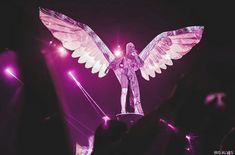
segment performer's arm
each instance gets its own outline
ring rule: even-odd
[[[144,61],[138,56],[140,55],[136,55],[135,58],[138,68],[142,67],[144,65]]]
[[[105,72],[105,73],[109,73],[107,72],[111,69],[115,70],[119,68],[119,65],[122,59],[118,58],[116,58],[112,61],[111,61]]]
[[[136,50],[133,50],[131,54],[134,58],[136,65],[137,69],[138,69],[144,65],[144,61],[138,56],[140,55],[138,55]]]

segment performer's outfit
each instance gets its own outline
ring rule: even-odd
[[[125,108],[128,89],[128,84],[130,85],[131,95],[130,99],[133,104],[136,114],[143,114],[143,112],[140,101],[140,95],[138,81],[135,73],[139,68],[143,79],[150,80],[149,76],[155,78],[155,72],[161,74],[161,69],[165,69],[173,64],[172,60],[176,60],[181,58],[191,50],[196,44],[200,42],[204,28],[203,26],[191,26],[171,31],[163,32],[155,37],[138,55],[135,49],[134,44],[130,42],[126,46],[126,55],[122,58],[116,58],[113,54],[99,37],[89,26],[74,20],[60,13],[48,9],[40,8],[39,15],[42,22],[50,31],[54,37],[61,41],[61,42],[66,49],[73,50],[72,57],[78,59],[78,63],[85,63],[85,68],[92,68],[92,73],[98,73],[98,77],[104,77],[109,68],[113,69],[120,83],[122,88],[121,101],[122,113],[127,113]]]
[[[122,89],[121,100],[121,104],[122,108],[121,113],[126,113],[125,107],[126,103],[126,98],[128,90],[128,84],[130,84],[131,93],[130,96],[130,101],[131,103],[132,101],[135,112],[136,113],[143,115],[143,111],[141,106],[140,97],[140,93],[138,81],[137,77],[135,73],[138,69],[144,65],[144,61],[140,58],[136,52],[137,51],[133,51],[131,52],[127,52],[129,53],[125,56],[121,58],[116,58],[110,65],[117,77],[121,85]]]

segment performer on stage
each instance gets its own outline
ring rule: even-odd
[[[190,51],[201,39],[204,27],[202,26],[191,26],[171,31],[164,32],[158,35],[138,54],[133,43],[128,43],[126,46],[126,55],[122,58],[115,58],[114,54],[110,51],[104,43],[90,27],[84,24],[52,10],[44,9],[40,9],[40,18],[43,23],[50,31],[54,37],[61,41],[64,47],[73,51],[72,56],[74,58],[78,58],[78,63],[85,63],[85,68],[92,68],[91,73],[97,73],[100,78],[105,76],[108,70],[112,69],[117,77],[121,85],[121,113],[126,114],[125,104],[126,106],[126,98],[128,90],[128,84],[130,84],[131,92],[131,102],[133,102],[133,106],[136,114],[144,115],[141,105],[139,87],[137,78],[135,72],[140,69],[142,77],[148,81],[150,76],[154,78],[156,76],[155,72],[161,74],[161,69],[165,69],[169,66],[173,65],[172,59],[179,59]]]
[[[141,106],[140,97],[140,92],[139,87],[138,80],[135,73],[138,69],[144,65],[144,61],[140,58],[135,48],[134,44],[130,42],[126,46],[126,51],[125,56],[120,58],[116,58],[113,62],[110,63],[109,69],[113,69],[120,83],[121,87],[121,113],[124,114],[126,113],[126,100],[128,89],[128,84],[130,85],[131,93],[130,103],[133,103],[134,111],[135,113],[143,115],[143,111]]]

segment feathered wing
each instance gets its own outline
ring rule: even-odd
[[[172,60],[177,59],[179,59],[190,51],[201,39],[204,28],[203,26],[189,26],[191,27],[187,27],[180,29],[172,31],[164,32],[155,37],[143,50],[139,55],[142,60],[144,61],[144,65],[140,68],[141,74],[144,79],[149,80],[149,76],[154,77],[155,77],[155,72],[160,74],[161,73],[161,69],[166,69],[168,64],[169,66],[173,65],[173,64]]]
[[[107,68],[110,62],[114,60],[114,56],[112,53],[98,36],[90,27],[86,25],[72,19],[60,13],[51,10],[40,8],[39,15],[42,22],[50,31],[54,37],[61,41],[64,47],[68,49],[73,51],[72,56],[74,58],[78,58],[78,63],[85,63],[85,68],[92,68],[91,73],[99,73],[97,76],[102,77],[106,75],[105,71]]]

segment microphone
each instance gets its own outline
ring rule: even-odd
[[[137,50],[133,49],[132,51],[131,49],[131,54],[132,56],[136,56],[137,54]]]

